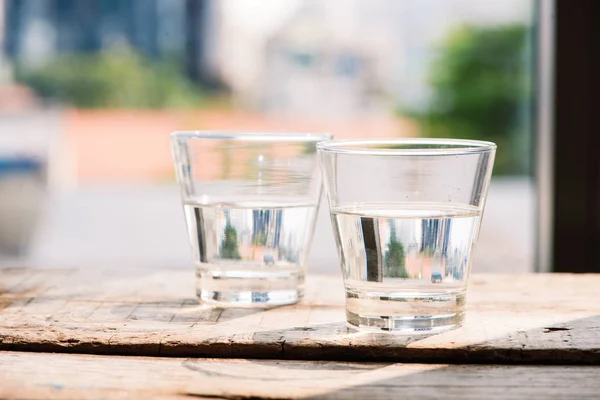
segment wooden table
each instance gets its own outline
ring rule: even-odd
[[[467,315],[463,328],[437,335],[401,336],[348,332],[344,322],[344,297],[340,277],[308,276],[306,300],[297,305],[264,310],[236,309],[213,309],[195,304],[192,270],[149,270],[5,269],[0,271],[0,398],[97,398],[116,397],[147,398],[276,399],[299,398],[435,398],[441,396],[460,399],[491,398],[531,398],[541,394],[547,398],[600,398],[600,279],[600,275],[475,275],[470,282]]]

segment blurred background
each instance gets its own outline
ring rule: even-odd
[[[473,272],[533,272],[535,251],[535,186],[532,176],[535,110],[537,0],[529,0],[101,0],[0,0],[0,263],[7,265],[171,268],[191,267],[191,257],[172,165],[168,134],[174,130],[330,131],[338,138],[450,137],[492,140],[499,146],[496,163]],[[320,211],[308,270],[336,274],[339,268],[326,205]]]

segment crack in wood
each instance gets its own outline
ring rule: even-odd
[[[544,333],[547,333],[559,331],[570,331],[571,329],[572,328],[564,327],[546,327],[542,329],[544,329]]]
[[[183,396],[204,399],[211,399],[234,400],[289,400],[290,397],[269,397],[250,395],[244,395],[224,394],[220,395],[214,394],[209,394],[195,393],[185,392],[179,394]]]

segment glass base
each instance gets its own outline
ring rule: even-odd
[[[460,327],[464,318],[462,313],[447,316],[423,317],[404,317],[358,315],[347,310],[347,324],[350,329],[374,333],[418,334],[438,333],[454,329]]]
[[[264,269],[260,270],[212,270],[197,268],[197,295],[201,303],[221,307],[238,307],[263,308],[294,304],[301,300],[304,294],[304,271],[292,270],[281,270],[269,271]]]
[[[379,293],[371,293],[347,291],[347,308],[346,313],[348,326],[352,329],[361,331],[383,333],[417,334],[437,333],[461,327],[464,318],[465,291],[454,292],[432,293],[416,292],[387,294],[383,296]]]

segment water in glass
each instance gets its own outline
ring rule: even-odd
[[[234,202],[207,204],[189,201],[184,204],[185,213],[198,279],[197,294],[204,303],[233,304],[237,306],[263,304],[270,306],[296,302],[302,297],[307,251],[313,231],[317,205],[308,203],[256,202]]]
[[[332,208],[333,224],[344,271],[347,302],[347,320],[350,325],[363,329],[381,331],[439,331],[455,327],[462,322],[468,272],[479,228],[480,209],[474,206],[441,203],[412,202],[389,204],[358,204]]]

